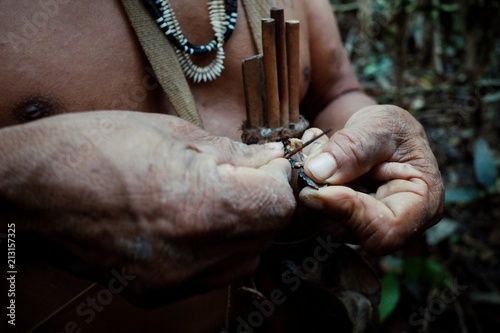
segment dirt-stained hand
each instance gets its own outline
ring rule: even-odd
[[[131,290],[143,296],[152,296],[163,301],[226,285],[233,280],[250,274],[257,266],[260,255],[272,240],[274,235],[286,225],[293,213],[296,203],[289,181],[291,168],[283,157],[282,143],[249,146],[226,138],[214,136],[176,117],[132,112],[99,111],[57,116],[32,123],[2,130],[4,148],[9,146],[10,152],[3,154],[0,193],[3,217],[15,217],[20,235],[28,231],[58,247],[60,253],[71,259],[67,262],[74,270],[106,281],[112,269],[119,270],[125,267],[127,273],[135,277]]]
[[[442,215],[444,199],[444,189],[437,163],[428,143],[423,127],[407,111],[392,105],[383,105],[364,108],[353,114],[343,129],[336,132],[328,139],[322,139],[323,144],[310,154],[306,160],[304,169],[307,175],[317,182],[331,185],[316,190],[309,187],[304,188],[300,194],[301,201],[307,206],[321,211],[331,218],[326,228],[341,242],[354,242],[362,245],[365,250],[374,254],[386,254],[399,248],[439,221]],[[310,129],[314,133],[318,133],[319,129]],[[312,138],[312,133],[305,133]]]

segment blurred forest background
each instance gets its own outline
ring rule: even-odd
[[[500,332],[500,178],[498,172],[500,164],[500,1],[472,0],[330,0],[338,18],[346,50],[365,89],[381,103],[397,104],[407,109],[424,125],[441,170],[446,188],[446,206],[444,219],[424,235],[421,239],[395,254],[381,258],[374,258],[364,254],[381,275],[383,291],[380,313],[383,332]]]

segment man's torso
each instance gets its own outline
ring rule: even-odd
[[[119,1],[62,1],[58,0],[26,1],[2,0],[0,7],[0,127],[10,126],[57,113],[115,109],[174,114],[163,92],[153,77],[151,68],[129,23]],[[50,329],[63,331],[65,323],[75,320],[86,331],[99,331],[98,326],[103,323],[114,324],[119,320],[123,329],[127,328],[132,332],[139,326],[145,332],[185,332],[214,331],[224,323],[226,300],[226,289],[217,291],[152,311],[134,309],[119,297],[96,315],[96,319],[87,324],[76,312],[77,306],[101,290],[98,285],[72,303],[50,321],[63,325]],[[235,31],[225,46],[225,69],[221,77],[210,83],[189,84],[206,129],[215,134],[239,140],[241,134],[240,129],[245,116],[245,107],[241,73],[241,60],[257,53],[241,3],[239,3],[238,20]],[[28,319],[33,326],[75,295],[70,288],[64,287],[65,281],[85,286],[87,282],[55,272],[46,273],[48,269],[37,264],[36,274],[25,274],[25,285],[38,274],[46,274],[33,280],[27,296],[19,291],[19,301],[26,296],[24,301],[33,314],[38,310],[44,312]],[[205,44],[214,37],[208,18],[207,0],[187,1],[173,0],[172,5],[185,36],[194,44]],[[277,0],[274,5],[285,8],[286,18],[307,22],[302,1],[290,0]],[[302,48],[301,59],[302,71],[308,66],[309,58],[308,48]],[[302,24],[302,43],[307,46],[307,26]],[[301,94],[305,94],[308,86],[302,81]],[[27,320],[19,313],[19,321]],[[60,292],[57,297],[49,295]]]
[[[34,113],[30,103],[59,112],[67,112],[118,109],[173,114],[164,94],[151,75],[151,68],[129,23],[119,1],[96,1],[78,2],[50,0],[33,2],[6,0],[0,3],[0,87],[0,127],[19,123]],[[223,75],[211,83],[189,84],[206,129],[215,134],[240,139],[240,130],[245,115],[241,68],[242,59],[257,54],[241,3],[239,3],[239,16],[235,31],[224,47],[226,57]],[[194,44],[205,44],[214,37],[209,21],[206,0],[171,2],[185,36]],[[303,3],[295,0],[277,1],[276,6],[284,6],[286,17],[306,21]],[[302,48],[301,61],[304,70],[309,58],[307,48]],[[208,55],[197,58],[196,63],[205,64],[212,58]],[[306,45],[305,34],[307,27],[303,24],[302,42]],[[306,87],[303,83],[301,93],[305,95]]]

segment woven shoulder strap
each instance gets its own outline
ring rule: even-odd
[[[269,0],[241,0],[241,1],[245,9],[247,19],[259,54],[263,52],[262,45],[261,22],[262,18],[270,17],[270,9],[273,7]]]
[[[143,5],[141,0],[121,0],[130,22],[153,69],[157,77],[159,82],[166,94],[169,101],[176,112],[181,118],[202,127],[202,122],[189,86],[182,70],[176,56],[175,51],[164,35],[150,16],[147,10]]]

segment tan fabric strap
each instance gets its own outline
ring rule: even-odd
[[[269,0],[241,0],[241,2],[244,6],[247,18],[258,52],[259,53],[263,53],[262,45],[261,22],[262,18],[270,17],[270,9],[273,7]]]
[[[181,118],[192,123],[202,127],[202,121],[198,111],[192,94],[190,88],[179,63],[174,49],[157,26],[142,3],[142,0],[121,0],[130,22],[135,31],[143,49],[169,101],[176,112]]]

